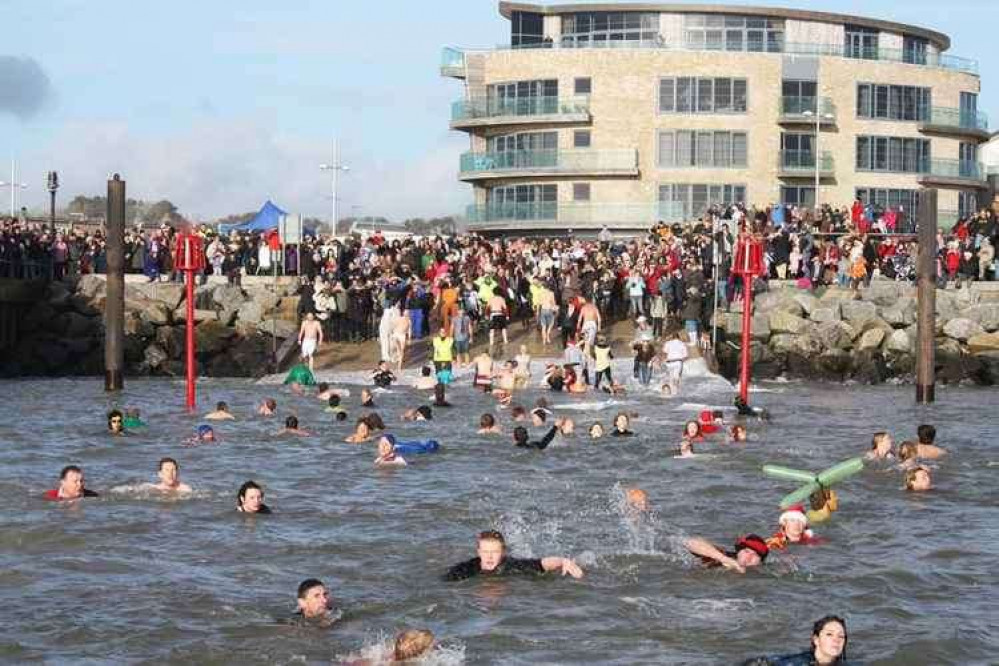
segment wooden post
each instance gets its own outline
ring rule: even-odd
[[[916,403],[926,404],[935,402],[935,293],[937,277],[937,212],[938,192],[934,188],[920,192],[918,224],[917,293],[918,311],[917,315],[916,376]]]
[[[105,391],[117,391],[123,389],[124,343],[124,245],[126,185],[118,173],[107,184],[106,262],[105,341]]]

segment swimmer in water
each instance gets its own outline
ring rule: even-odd
[[[213,428],[210,425],[202,424],[197,427],[195,435],[189,438],[182,443],[186,446],[195,446],[199,444],[207,444],[216,443],[217,441]]]
[[[744,443],[748,441],[748,432],[745,426],[741,424],[735,424],[730,428],[729,437],[729,441],[733,443]]]
[[[898,458],[901,469],[906,470],[914,469],[918,464],[918,443],[910,441],[904,441],[899,447]]]
[[[323,582],[314,578],[309,578],[301,582],[297,590],[297,608],[293,622],[305,622],[322,627],[327,627],[333,624],[337,618],[333,616],[331,598],[327,588]]]
[[[361,443],[369,441],[372,437],[370,428],[367,422],[363,417],[357,421],[354,433],[346,437],[344,441],[348,443]]]
[[[669,383],[665,383],[661,385],[660,391],[662,396],[666,398],[673,397],[674,393],[673,388]]]
[[[778,522],[778,531],[766,541],[768,547],[772,550],[783,550],[792,544],[801,545],[814,545],[821,542],[808,527],[808,519],[803,505],[796,504],[789,507],[780,514]]]
[[[769,548],[763,538],[753,533],[736,539],[734,551],[724,551],[701,537],[693,537],[684,541],[684,546],[694,555],[700,558],[706,566],[721,566],[744,574],[748,568],[758,566],[764,563],[769,553]]]
[[[621,384],[616,382],[612,382],[610,386],[602,386],[601,389],[604,393],[610,394],[616,396],[621,396],[626,395],[627,391],[626,387]]]
[[[263,416],[271,416],[275,413],[277,406],[276,400],[272,398],[266,398],[260,405],[257,410],[257,414]]]
[[[547,418],[552,412],[544,407],[536,407],[531,412],[531,419],[533,427],[540,427],[545,425]]]
[[[627,506],[630,510],[641,513],[647,513],[650,509],[650,505],[647,494],[644,490],[637,488],[627,488],[625,491],[625,498]]]
[[[120,410],[114,409],[107,413],[107,425],[109,433],[113,436],[121,436],[126,434],[124,427],[124,415]]]
[[[932,489],[932,479],[930,469],[924,466],[919,466],[905,472],[905,490],[915,492],[924,492]]]
[[[814,623],[811,638],[811,645],[808,650],[801,653],[777,657],[763,657],[747,660],[741,666],[847,666],[846,648],[848,640],[845,619],[830,614]]]
[[[948,451],[940,446],[935,445],[936,430],[934,426],[926,424],[922,424],[917,428],[918,448],[917,456],[921,459],[938,459],[946,455]]]
[[[361,390],[360,397],[362,407],[371,408],[375,407],[375,405],[371,391],[365,388]]]
[[[371,372],[371,379],[376,387],[384,388],[388,388],[392,383],[396,381],[396,375],[391,371],[387,362],[385,361],[381,361],[376,369]]]
[[[56,489],[49,490],[44,493],[43,498],[50,501],[67,501],[76,500],[88,497],[98,497],[98,493],[85,488],[85,481],[82,469],[75,465],[68,465],[61,470],[59,485]]]
[[[695,454],[693,446],[693,442],[685,437],[682,440],[673,458],[686,458],[695,457]]]
[[[216,405],[215,411],[210,412],[203,417],[207,420],[236,420],[229,410],[227,403],[223,401],[219,401]]]
[[[693,443],[700,443],[704,441],[701,425],[696,421],[687,421],[684,427],[683,436],[682,434],[683,439],[691,441]]]
[[[510,415],[512,420],[515,422],[521,422],[527,420],[528,416],[527,411],[525,407],[521,405],[512,406]]]
[[[562,419],[556,419],[555,423],[541,439],[536,441],[530,441],[527,429],[522,426],[515,427],[513,431],[513,439],[516,447],[543,450],[548,447],[558,432],[562,423]]]
[[[601,439],[604,435],[604,428],[601,423],[595,422],[589,427],[588,432],[591,439]]]
[[[500,532],[491,530],[479,533],[477,540],[477,557],[455,565],[444,576],[444,581],[458,581],[479,576],[503,576],[515,574],[540,574],[554,571],[577,578],[583,577],[583,571],[572,559],[558,556],[535,559],[512,558],[507,555],[505,539]]]
[[[394,660],[398,662],[404,662],[422,657],[432,650],[435,644],[434,634],[428,630],[416,629],[409,629],[401,632],[397,635],[394,642],[393,653]]]
[[[871,448],[865,455],[865,459],[870,460],[892,460],[896,458],[894,450],[894,440],[890,434],[882,431],[874,433],[871,444]]]
[[[341,405],[341,400],[340,396],[334,393],[328,397],[328,406],[324,410],[325,413],[331,413],[335,415],[341,413],[345,413],[346,411]]]
[[[400,418],[405,421],[426,421],[433,420],[432,408],[426,405],[423,405],[419,407],[405,410]]]
[[[570,437],[574,434],[575,424],[571,418],[567,417],[560,419],[559,430],[559,434],[565,437]]]
[[[390,435],[385,435],[379,439],[378,446],[378,455],[374,462],[375,466],[406,466],[407,462],[402,457],[395,453],[394,437]]]
[[[423,366],[421,369],[421,375],[415,382],[414,387],[418,390],[433,390],[437,383],[437,379],[433,373],[433,369],[429,366]]]
[[[831,518],[831,514],[838,510],[838,497],[835,492],[830,488],[821,487],[809,496],[810,509],[807,513],[807,517],[809,524],[814,524],[824,522]]]
[[[237,511],[244,513],[249,513],[270,514],[271,510],[267,505],[263,503],[264,495],[263,489],[254,481],[250,480],[241,485],[238,491],[237,500]]]
[[[162,492],[177,493],[189,493],[193,491],[190,486],[180,481],[179,474],[179,466],[176,460],[169,457],[160,460],[158,466],[158,474],[159,482],[151,487]]]
[[[502,430],[496,422],[495,417],[490,413],[485,413],[480,418],[479,429],[477,430],[477,434],[501,434]]]
[[[370,412],[365,414],[361,417],[367,424],[369,428],[372,432],[386,429],[385,428],[385,423],[377,412]]]
[[[619,412],[615,417],[613,423],[613,429],[611,432],[611,436],[616,437],[631,437],[635,435],[635,433],[629,429],[630,421],[629,416],[624,412]]]
[[[143,427],[147,424],[141,420],[140,410],[137,408],[125,408],[123,426],[126,428],[134,428]]]
[[[305,436],[311,436],[310,432],[299,427],[299,422],[297,416],[291,415],[286,418],[284,428],[275,433],[276,436],[286,435]]]

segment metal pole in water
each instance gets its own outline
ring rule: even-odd
[[[935,188],[920,192],[918,224],[917,293],[917,348],[916,371],[916,402],[920,404],[928,404],[935,402],[935,295],[937,275],[936,260],[937,250],[937,210],[938,192]]]
[[[123,389],[124,343],[124,243],[126,188],[126,183],[117,173],[107,183],[106,249],[107,259],[105,315],[105,391],[117,391]]]

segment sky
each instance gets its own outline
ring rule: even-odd
[[[330,161],[332,137],[340,139],[341,163],[350,168],[340,176],[339,216],[384,216],[397,220],[460,213],[471,200],[471,186],[457,181],[458,159],[469,143],[467,134],[448,130],[450,104],[462,96],[462,82],[439,76],[441,47],[449,45],[480,49],[509,42],[509,23],[500,17],[496,0],[354,0],[216,1],[0,0],[0,24],[6,27],[0,45],[0,180],[9,181],[9,158],[17,158],[22,204],[37,210],[47,209],[46,172],[55,169],[60,175],[59,200],[64,203],[77,194],[104,194],[108,175],[117,171],[126,179],[129,198],[173,201],[185,215],[200,220],[257,209],[268,197],[289,211],[329,219],[332,213],[331,178],[318,164]],[[995,26],[999,24],[999,3],[988,0],[838,0],[779,2],[729,0],[728,4],[786,6],[867,16],[924,26],[951,35],[953,54],[978,60],[983,84],[978,108],[993,117],[993,129],[999,129],[999,51],[995,47]],[[1,190],[0,206],[8,206],[9,192]]]

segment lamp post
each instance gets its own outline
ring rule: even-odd
[[[810,118],[814,116],[815,120],[815,133],[813,142],[814,164],[815,162],[814,177],[815,200],[814,207],[817,214],[820,208],[820,175],[821,155],[819,151],[819,147],[821,127],[821,122],[823,119],[832,120],[834,117],[832,113],[820,113],[821,98],[815,97],[815,111],[805,110],[802,115]]]
[[[11,163],[11,177],[9,182],[0,181],[0,187],[9,187],[11,191],[10,210],[10,215],[12,219],[16,219],[17,205],[17,189],[25,189],[29,186],[25,183],[17,183],[16,164],[12,158]]]
[[[55,233],[55,211],[56,193],[59,187],[58,173],[55,171],[49,171],[47,177],[47,188],[50,194],[50,232],[54,238]]]
[[[349,171],[350,167],[341,163],[340,158],[338,141],[334,138],[332,145],[331,162],[322,164],[319,167],[321,171],[331,171],[331,185],[333,204],[332,237],[336,237],[337,230],[336,226],[338,221],[338,176],[340,171]]]

